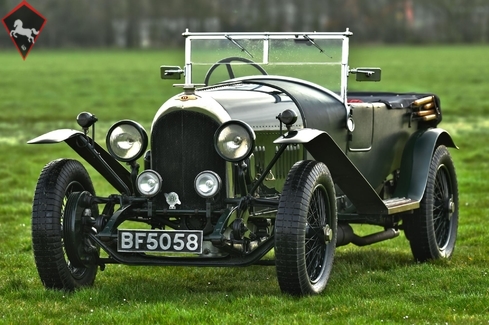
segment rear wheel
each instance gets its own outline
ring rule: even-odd
[[[78,262],[70,261],[66,251],[65,243],[69,242],[74,234],[68,234],[66,230],[70,229],[69,224],[74,223],[65,214],[68,198],[74,193],[89,193],[94,194],[94,189],[87,171],[78,161],[67,159],[59,159],[51,162],[44,167],[38,180],[34,197],[32,216],[32,230],[33,250],[37,269],[43,285],[47,288],[71,291],[82,286],[89,286],[93,284],[97,271],[97,266],[94,262],[98,251],[87,239],[83,241],[80,248],[82,252],[89,252],[93,255],[92,264],[82,265]],[[80,233],[83,229],[77,229]]]
[[[458,187],[454,164],[446,146],[439,146],[434,152],[431,163],[424,195],[421,201],[420,208],[415,211],[413,215],[406,217],[405,222],[406,226],[405,229],[406,235],[410,242],[411,249],[415,260],[422,262],[433,259],[449,258],[453,253],[457,236],[458,222]]]
[[[336,203],[334,184],[328,169],[323,163],[312,161],[302,161],[295,164],[289,173],[281,196],[276,220],[275,249],[277,276],[280,287],[283,292],[298,296],[316,294],[322,292],[326,286],[332,267],[336,243],[337,220]]]

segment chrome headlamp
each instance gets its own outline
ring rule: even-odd
[[[255,134],[252,128],[246,122],[235,120],[224,122],[217,130],[214,137],[215,143],[215,147],[218,154],[224,159],[231,162],[237,162],[248,158],[251,154],[254,147]]]
[[[142,156],[148,145],[148,137],[146,132],[141,125],[133,121],[127,120],[116,122],[109,130],[106,139],[106,143],[108,150],[117,160],[125,162],[136,160]]]
[[[157,194],[160,190],[162,186],[162,179],[160,175],[156,172],[152,170],[145,170],[137,177],[136,182],[138,191],[142,195],[147,197],[151,197]]]
[[[197,175],[194,181],[195,190],[201,197],[206,198],[210,198],[216,195],[220,191],[222,181],[218,174],[212,171],[203,171]]]

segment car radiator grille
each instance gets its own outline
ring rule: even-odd
[[[217,173],[225,183],[225,161],[219,156],[214,148],[214,133],[220,124],[208,116],[195,112],[182,110],[169,113],[160,117],[153,125],[151,143],[151,156],[152,168],[160,174],[163,180],[163,186],[161,191],[155,198],[153,202],[157,210],[168,208],[164,193],[177,192],[182,205],[177,205],[177,209],[205,209],[205,200],[198,195],[194,188],[194,180],[197,174],[205,170],[211,170]],[[216,208],[222,206],[225,195],[225,186],[222,186],[221,191],[216,197],[212,205]]]

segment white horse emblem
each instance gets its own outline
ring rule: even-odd
[[[34,37],[31,35],[38,35],[40,31],[37,31],[33,28],[29,29],[27,28],[23,28],[23,23],[20,19],[16,19],[14,23],[14,27],[15,29],[10,32],[10,37],[15,36],[13,37],[17,38],[17,34],[19,34],[27,37],[29,42],[35,43],[34,41]]]

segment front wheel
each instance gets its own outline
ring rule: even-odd
[[[433,154],[424,195],[421,201],[419,209],[415,211],[413,215],[408,216],[404,219],[406,236],[409,239],[412,252],[415,260],[422,262],[432,259],[450,258],[453,253],[457,236],[458,222],[458,190],[457,179],[453,162],[449,153],[445,146],[439,146]]]
[[[279,203],[278,211],[276,220],[275,247],[276,268],[279,285],[283,292],[298,296],[308,295],[321,293],[326,286],[332,268],[337,236],[337,215],[335,191],[334,184],[328,169],[323,163],[312,161],[302,161],[296,163],[289,172]]]
[[[32,215],[32,229],[33,251],[38,272],[42,282],[46,288],[72,291],[79,287],[93,285],[97,270],[97,266],[94,262],[87,265],[81,265],[78,261],[70,260],[67,248],[73,245],[70,239],[74,235],[67,232],[68,226],[72,223],[69,214],[65,213],[69,197],[76,195],[72,193],[95,193],[91,180],[86,170],[78,161],[69,159],[60,159],[51,162],[45,166],[39,177],[34,196]],[[91,251],[92,262],[97,259],[98,249],[94,247],[87,237],[80,244],[81,253]],[[84,230],[77,226],[77,230],[81,236]]]

